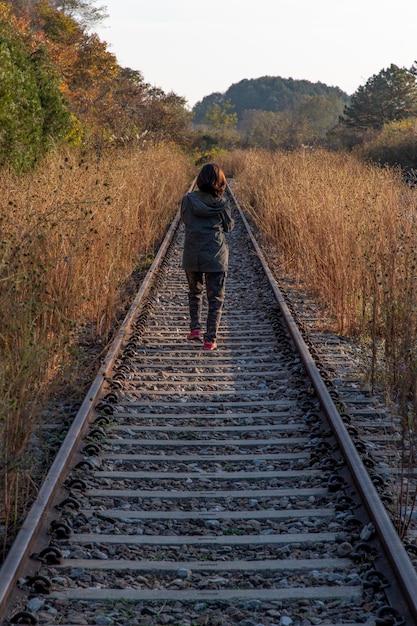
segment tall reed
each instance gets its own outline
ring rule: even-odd
[[[404,230],[404,215],[411,215],[416,202],[411,199],[405,203],[405,191],[398,173],[362,163],[350,155],[304,150],[294,153],[277,153],[249,152],[245,154],[245,166],[237,177],[239,197],[268,242],[277,246],[282,262],[293,274],[302,278],[335,317],[339,333],[354,334],[368,330],[372,315],[375,286],[387,272],[391,273],[393,258],[399,263],[397,246],[400,235]],[[238,156],[241,168],[242,154]]]
[[[299,278],[324,306],[335,321],[335,329],[342,334],[356,335],[371,345],[372,361],[369,374],[372,385],[377,381],[384,386],[387,398],[393,403],[401,422],[400,429],[401,453],[398,457],[398,471],[401,479],[396,482],[397,523],[401,533],[405,533],[417,493],[411,486],[411,477],[417,457],[417,191],[406,187],[396,169],[385,169],[362,162],[350,154],[332,153],[304,149],[294,153],[238,152],[228,156],[223,166],[236,173],[238,198],[262,233],[267,243],[278,251],[282,271]]]
[[[104,343],[108,340],[120,302],[120,293],[144,257],[151,255],[178,206],[178,202],[192,176],[189,163],[181,153],[171,147],[158,147],[143,151],[125,151],[99,155],[84,155],[74,152],[52,154],[33,172],[21,176],[5,171],[0,172],[0,184],[2,192],[0,220],[0,459],[2,504],[1,521],[7,528],[16,508],[16,488],[24,479],[24,453],[44,399],[50,390],[52,381],[68,358],[68,346],[76,342],[80,329],[86,329]]]

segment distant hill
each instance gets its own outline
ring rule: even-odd
[[[349,96],[338,87],[330,87],[320,82],[313,83],[307,80],[297,80],[290,78],[285,78],[269,76],[264,76],[256,79],[244,79],[237,83],[231,85],[225,93],[214,93],[205,97],[192,108],[194,115],[193,121],[196,125],[202,123],[208,110],[214,105],[220,105],[226,101],[230,102],[233,108],[231,112],[236,112],[239,122],[242,118],[244,111],[251,110],[278,112],[297,109],[307,100],[321,96],[321,98],[333,102],[338,102],[341,108],[349,102]]]

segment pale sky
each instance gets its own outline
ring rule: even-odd
[[[264,75],[323,82],[329,86],[336,86],[351,95],[373,75],[393,64],[409,69],[417,59],[416,8],[415,0],[329,0],[97,0],[96,6],[106,6],[109,18],[95,30],[101,39],[109,44],[108,48],[117,58],[119,65],[141,71],[146,82],[167,92],[172,91],[186,99],[189,107],[214,92],[224,92],[232,85],[244,79],[258,78]]]

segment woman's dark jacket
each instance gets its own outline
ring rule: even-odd
[[[233,230],[234,224],[228,203],[208,193],[194,190],[183,197],[181,205],[181,218],[185,225],[185,240],[182,266],[185,271],[206,272],[226,272],[228,265],[228,247],[224,233]]]

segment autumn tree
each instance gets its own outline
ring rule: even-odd
[[[246,110],[243,115],[239,128],[242,142],[245,147],[260,148],[271,150],[275,150],[284,146],[288,139],[288,129],[289,125],[287,116],[284,112],[277,113],[270,111],[250,110]]]
[[[127,68],[120,68],[118,73],[113,82],[112,92],[113,98],[113,105],[107,109],[104,114],[105,118],[102,121],[108,129],[111,136],[121,145],[126,145],[139,140],[146,135],[146,130],[142,121],[143,116],[146,105],[147,95],[149,86],[146,84],[140,71]]]
[[[195,104],[192,110],[193,114],[193,123],[197,125],[202,124],[206,115],[208,110],[217,105],[220,106],[223,104],[224,99],[224,95],[220,92],[215,92],[203,98],[203,99]]]
[[[56,9],[74,20],[81,25],[89,28],[94,26],[101,22],[108,17],[106,6],[95,6],[95,0],[50,0],[50,4]]]
[[[13,7],[13,11],[20,14],[24,13],[25,14],[29,14],[32,10],[36,4],[37,0],[13,0],[13,2],[6,3]]]
[[[90,34],[71,17],[55,9],[45,0],[40,0],[37,9],[38,25],[44,33],[54,57],[55,63],[63,78],[64,84],[64,92],[71,105],[71,109],[77,118],[81,119],[88,135],[99,135],[103,126],[109,118],[114,101],[113,90],[115,81],[120,71],[115,55],[107,51],[107,44],[101,41],[95,33]]]
[[[76,8],[93,5],[92,1],[68,3],[59,11],[47,0],[26,0],[31,8],[26,14],[21,0],[16,15],[10,5],[0,4],[6,24],[0,25],[0,134],[5,162],[12,146],[21,146],[20,155],[33,162],[47,138],[56,140],[65,136],[73,143],[82,141],[101,148],[106,145],[125,145],[129,143],[174,141],[183,144],[189,144],[190,114],[185,107],[185,100],[174,93],[166,93],[145,83],[140,72],[119,66],[115,55],[109,52],[107,44],[74,18]]]
[[[391,64],[391,66],[368,79],[365,85],[359,87],[352,97],[350,104],[344,108],[344,120],[347,125],[360,130],[371,129],[380,129],[387,123],[417,115],[417,87],[415,75],[409,70]]]
[[[219,104],[213,104],[206,112],[203,122],[203,126],[207,127],[222,146],[229,148],[236,144],[239,138],[236,128],[238,119],[236,114],[233,109],[233,105],[227,100]]]
[[[142,118],[142,127],[152,140],[157,142],[166,141],[183,143],[186,139],[189,133],[189,126],[191,114],[185,109],[186,100],[173,92],[167,94],[158,88],[148,86],[148,90],[145,98],[144,105],[141,112]]]
[[[6,4],[0,4],[0,165],[9,164],[18,169],[26,169],[52,144],[63,140],[69,128],[71,121],[70,113],[60,89],[61,80],[52,63],[45,42],[40,38],[34,36],[25,20],[16,18]]]

